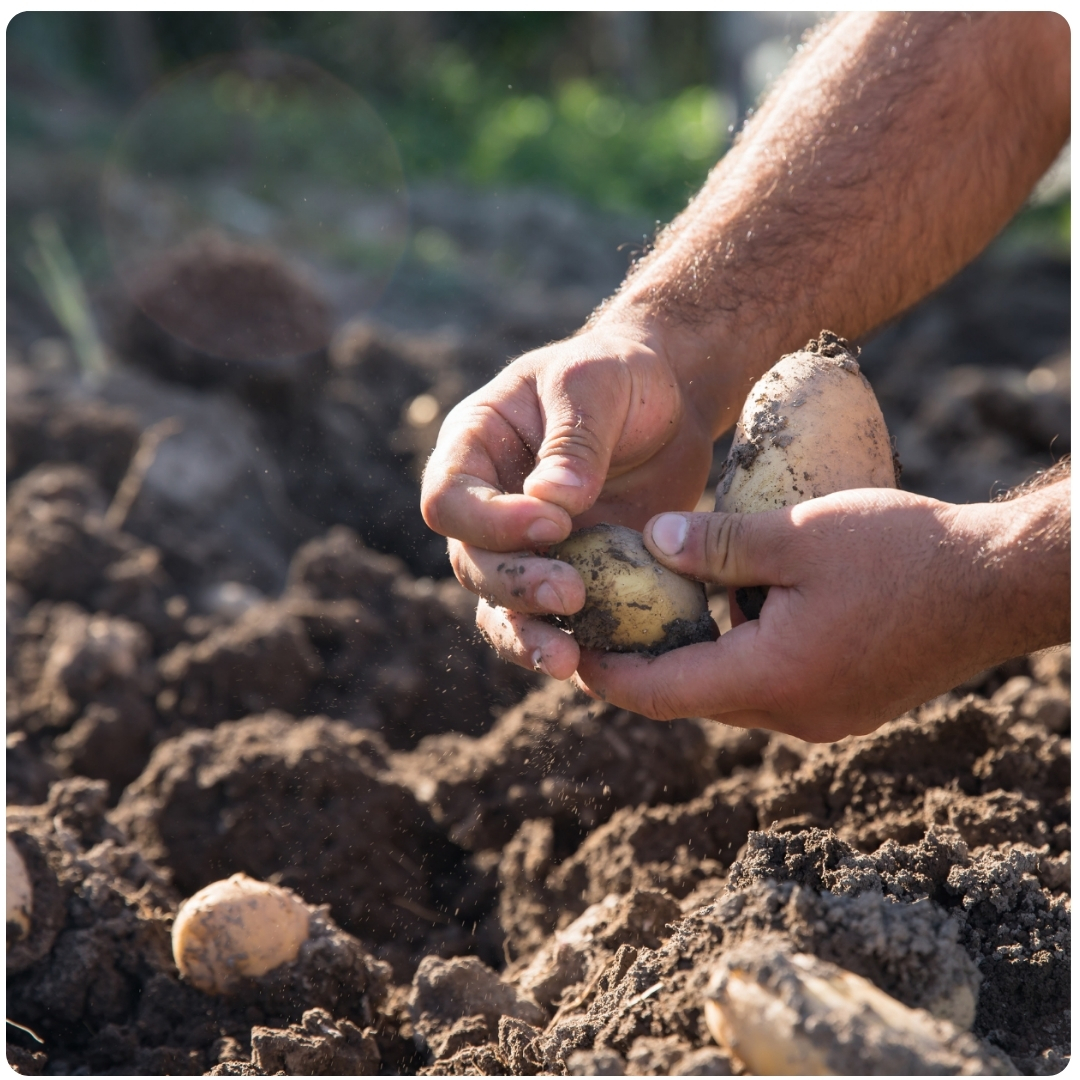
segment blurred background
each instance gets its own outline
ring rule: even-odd
[[[123,527],[158,548],[177,588],[194,596],[227,581],[258,595],[279,593],[296,545],[335,524],[348,524],[372,547],[401,556],[416,575],[446,576],[445,545],[424,528],[416,506],[419,473],[446,411],[517,353],[572,332],[621,280],[631,259],[686,203],[822,13],[659,12],[535,13],[77,13],[21,13],[8,24],[8,481],[13,484],[47,462],[77,462],[90,470]],[[1070,178],[1067,152],[987,254],[928,301],[865,343],[864,361],[899,445],[906,487],[958,501],[985,499],[1068,452]]]

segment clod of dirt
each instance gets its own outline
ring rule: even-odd
[[[612,894],[623,895],[635,888],[662,889],[678,900],[690,894],[703,880],[723,876],[757,819],[743,779],[724,779],[715,783],[696,799],[673,806],[622,808],[604,825],[594,830],[572,856],[553,868],[542,885],[553,911],[575,912]],[[516,899],[504,890],[503,903],[509,905]]]
[[[9,725],[28,734],[39,747],[42,762],[61,775],[79,774],[109,781],[116,797],[123,785],[135,777],[148,757],[156,720],[151,702],[155,686],[149,633],[138,623],[101,613],[91,616],[75,604],[43,601],[33,608],[16,634],[9,689]]]
[[[977,1039],[946,1021],[935,1019],[923,1011],[906,1007],[866,979],[813,956],[791,952],[783,941],[768,941],[746,944],[723,955],[706,989],[705,1014],[710,1032],[719,1043],[756,1075],[832,1074],[836,1075],[1013,1074],[1012,1064],[989,1052]]]
[[[1057,854],[1054,830],[1068,818],[1069,744],[1043,727],[1020,721],[1014,708],[998,707],[971,695],[959,700],[943,698],[918,709],[909,716],[884,725],[867,738],[845,740],[834,745],[811,748],[802,764],[762,794],[757,805],[761,824],[777,823],[783,827],[813,826],[834,828],[839,835],[864,851],[872,851],[889,838],[905,844],[917,839],[928,825],[944,817],[956,824],[970,845],[995,842],[993,827],[982,826],[961,798],[950,808],[953,795],[982,798],[996,791],[1007,791],[1021,822],[1028,821],[1022,834],[1007,826],[1011,839],[1050,844],[1047,855]],[[1039,808],[1022,813],[1023,798],[1035,800]],[[928,794],[938,788],[942,796]]]
[[[913,988],[923,1002],[922,976],[929,961],[946,955],[959,972],[966,960],[966,979],[975,979],[974,969],[950,934],[950,922],[944,911],[923,911],[924,905],[897,905],[875,895],[854,899],[816,894],[796,886],[762,882],[726,895],[723,900],[675,923],[667,942],[657,949],[622,946],[587,990],[559,1014],[529,1050],[546,1071],[560,1071],[574,1050],[613,1050],[626,1058],[641,1038],[665,1039],[672,1055],[686,1055],[708,1043],[703,1009],[704,991],[713,963],[742,940],[752,944],[768,931],[813,941],[819,949],[843,935],[863,976],[902,999]],[[925,939],[928,951],[913,956],[911,944]],[[874,925],[876,936],[866,933]]]
[[[138,421],[132,411],[92,400],[74,400],[55,405],[31,398],[15,396],[8,401],[7,418],[7,472],[9,483],[43,463],[72,463],[88,469],[105,492],[114,492],[130,463],[140,432]]]
[[[410,792],[386,774],[386,746],[377,735],[319,717],[297,722],[284,714],[274,713],[189,732],[159,745],[142,775],[127,788],[112,818],[151,857],[170,867],[179,888],[190,894],[226,874],[241,872],[288,886],[313,903],[329,903],[337,919],[352,932],[375,942],[418,943],[433,928],[452,923],[437,889],[458,881],[462,852],[436,834],[429,817]],[[461,911],[470,924],[478,917],[473,911]]]
[[[165,713],[178,715],[185,722],[209,726],[221,720],[277,708],[290,712],[301,712],[307,695],[324,670],[300,620],[276,604],[261,604],[246,611],[235,623],[216,630],[199,642],[180,644],[157,663],[162,685],[159,706]]]
[[[612,1050],[602,1049],[600,1050],[575,1050],[568,1058],[565,1067],[566,1075],[595,1076],[618,1076],[627,1075],[626,1063],[623,1056]]]
[[[544,1011],[533,1001],[502,980],[476,957],[464,957],[447,960],[428,955],[421,961],[413,980],[413,987],[408,1006],[414,1022],[418,1044],[428,1050],[434,1060],[449,1058],[465,1045],[480,1045],[498,1038],[500,1019],[513,1018],[527,1025],[542,1025],[546,1019]]]
[[[625,1059],[637,1036],[680,1037],[686,1054],[702,1047],[702,1031],[675,1018],[693,1007],[677,993],[669,1008],[667,973],[696,970],[726,948],[768,932],[782,932],[797,951],[809,952],[869,979],[895,998],[989,1038],[1029,1071],[1053,1070],[1067,1041],[1068,898],[1061,891],[1068,847],[1068,744],[1045,727],[1019,720],[1015,709],[970,696],[942,699],[863,738],[809,748],[778,737],[745,751],[763,764],[753,771],[738,768],[695,800],[672,806],[624,807],[592,832],[574,853],[560,857],[551,818],[527,820],[503,853],[501,909],[511,941],[526,951],[544,945],[525,969],[539,996],[567,987],[559,1016],[528,1053],[546,1070],[562,1068],[575,1049],[613,1049]],[[619,1002],[597,1005],[648,947],[625,943],[617,954],[595,952],[609,968],[581,983],[582,953],[544,944],[545,929],[562,926],[591,899],[632,895],[642,886],[684,896],[683,911],[693,912],[710,900],[725,922],[701,957],[672,953],[672,967],[649,965],[622,1002],[652,989],[653,1012],[636,1027]],[[750,821],[780,823],[766,833],[751,832],[747,849],[723,876],[748,825],[736,824],[727,840],[722,826],[738,806]],[[620,1033],[617,1041],[599,1037],[611,1022]],[[520,960],[507,973],[511,981],[524,977]],[[675,937],[655,953],[674,948]]]
[[[631,1075],[664,1075],[676,1073],[676,1068],[685,1055],[683,1043],[676,1037],[657,1037],[643,1036],[636,1039],[626,1056],[626,1074]]]
[[[285,259],[271,248],[233,242],[216,232],[206,229],[144,271],[134,298],[138,307],[122,330],[125,348],[142,364],[161,375],[200,386],[219,385],[242,387],[267,383],[278,390],[299,386],[321,369],[316,357],[329,340],[328,311],[325,301]]]
[[[8,940],[20,941],[28,936],[31,928],[31,916],[33,908],[33,890],[29,874],[24,859],[9,836],[6,841],[6,912],[7,936]]]
[[[575,997],[587,995],[590,985],[622,945],[657,948],[669,934],[668,925],[679,920],[681,912],[678,904],[664,892],[636,889],[622,897],[611,894],[602,901],[589,907],[575,920],[549,938],[523,967],[523,960],[511,965],[504,977],[550,1011],[560,1008],[569,1009]]]
[[[283,1030],[257,1026],[252,1029],[252,1074],[313,1076],[322,1075],[373,1075],[377,1073],[380,1060],[379,1050],[371,1029],[362,1030],[348,1020],[334,1019],[324,1008],[305,1011],[300,1024],[294,1024]],[[226,1069],[211,1070],[211,1075],[237,1075]]]
[[[30,938],[9,951],[8,964],[18,973],[9,979],[9,1009],[12,1017],[45,1038],[51,1067],[65,1073],[63,1046],[85,1047],[89,1036],[106,1025],[131,1019],[133,989],[152,971],[171,967],[163,919],[175,900],[167,884],[103,821],[108,789],[104,783],[78,779],[54,784],[47,805],[8,809],[8,834],[20,848],[33,878],[35,904]],[[30,955],[17,952],[26,946]]]
[[[91,473],[81,466],[44,464],[32,470],[13,485],[8,497],[7,552],[9,577],[23,586],[36,598],[84,600],[101,581],[106,566],[127,554],[132,545],[121,536],[105,528],[102,519],[106,506],[105,495]]]
[[[240,978],[261,976],[283,964],[293,963],[309,934],[309,914],[303,902],[290,890],[252,879],[243,874],[234,874],[230,878],[210,884],[180,905],[172,930],[172,948],[177,967],[183,977],[206,994],[227,993]]]
[[[713,777],[718,755],[711,752],[701,727],[693,721],[658,722],[584,698],[561,684],[551,683],[502,715],[489,732],[477,739],[450,733],[428,737],[412,752],[394,757],[394,774],[412,789],[454,841],[473,851],[500,849],[526,819],[552,818],[560,846],[569,841],[575,848],[583,833],[606,821],[620,805],[684,800],[701,792]]]
[[[745,856],[732,868],[729,879],[733,888],[743,888],[758,879],[802,882],[805,888],[830,890],[822,896],[846,897],[883,896],[901,901],[900,912],[948,910],[952,927],[934,932],[939,942],[933,945],[925,931],[910,933],[903,949],[914,964],[923,956],[920,970],[909,969],[895,989],[884,984],[847,954],[856,935],[840,935],[825,946],[807,950],[871,978],[899,999],[961,1023],[971,1015],[975,987],[965,991],[965,964],[943,965],[943,942],[953,935],[980,973],[973,1027],[976,1033],[987,1036],[1025,1071],[1043,1071],[1032,1056],[1047,1047],[1060,1047],[1068,1041],[1069,902],[1066,896],[1041,888],[1035,874],[1040,856],[1022,844],[980,847],[971,852],[954,829],[931,829],[917,846],[901,846],[890,840],[872,855],[863,855],[828,832],[813,830],[795,833],[770,832],[751,834]],[[855,928],[854,918],[848,915],[848,927]]]
[[[13,485],[8,502],[8,580],[23,588],[27,597],[72,601],[142,623],[158,643],[167,643],[176,632],[175,621],[166,614],[165,601],[174,591],[171,580],[163,568],[161,552],[125,532],[109,528],[103,523],[107,497],[98,482],[84,466],[44,464],[33,469]]]
[[[31,805],[41,803],[46,799],[50,785],[60,778],[57,769],[43,759],[40,748],[24,731],[13,731],[6,734],[6,787],[7,805]]]

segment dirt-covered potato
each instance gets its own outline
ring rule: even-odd
[[[924,1010],[909,1007],[878,988],[870,980],[815,956],[792,952],[787,942],[765,940],[741,945],[721,959],[707,987],[704,1010],[707,1027],[717,1043],[755,1075],[839,1075],[992,1074],[1007,1071],[1005,1062],[970,1034]]]
[[[824,331],[803,350],[782,357],[753,387],[742,410],[731,449],[717,489],[717,510],[746,513],[788,506],[838,491],[862,487],[897,487],[897,466],[885,422],[872,388],[858,367],[857,352],[847,341],[830,332]]]
[[[824,330],[802,350],[783,356],[751,389],[737,424],[733,442],[717,488],[716,510],[726,512],[749,513],[785,507],[842,490],[865,487],[896,488],[900,469],[878,402],[857,361],[858,349],[832,332]],[[749,618],[757,618],[766,595],[765,588],[753,587],[737,591],[738,604]]]
[[[585,580],[586,602],[581,610],[563,620],[583,647],[619,652],[643,651],[656,655],[689,644],[715,640],[717,632],[708,610],[704,585],[669,570],[657,562],[645,546],[641,533],[623,526],[602,524],[579,530],[549,551],[550,556],[571,564]]]
[[[241,978],[261,976],[282,964],[294,961],[309,934],[309,911],[305,904],[290,890],[237,873],[207,886],[185,901],[180,907],[173,927],[172,942],[174,958],[181,975],[199,989],[208,994],[227,993]]]

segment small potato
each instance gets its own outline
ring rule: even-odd
[[[549,556],[570,563],[584,579],[587,599],[581,611],[563,620],[583,647],[618,652],[644,651],[655,655],[692,643],[715,640],[717,632],[708,610],[704,585],[669,570],[656,561],[644,545],[642,534],[622,526],[602,524],[579,530],[549,551]]]
[[[6,917],[8,941],[20,941],[26,938],[31,928],[31,917],[33,909],[33,889],[28,870],[22,856],[10,837],[6,837]]]
[[[309,913],[305,904],[289,890],[238,873],[204,887],[180,906],[172,932],[173,956],[182,976],[200,990],[209,994],[228,993],[241,978],[261,976],[281,965],[295,960],[309,933]]]

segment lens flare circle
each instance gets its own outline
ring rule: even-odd
[[[102,179],[102,209],[105,233],[119,279],[131,300],[155,323],[195,351],[228,361],[269,364],[317,351],[327,344],[336,324],[371,309],[379,299],[407,246],[408,204],[403,171],[394,141],[374,109],[354,90],[309,61],[266,49],[213,57],[186,68],[150,92],[130,114],[119,133]]]

